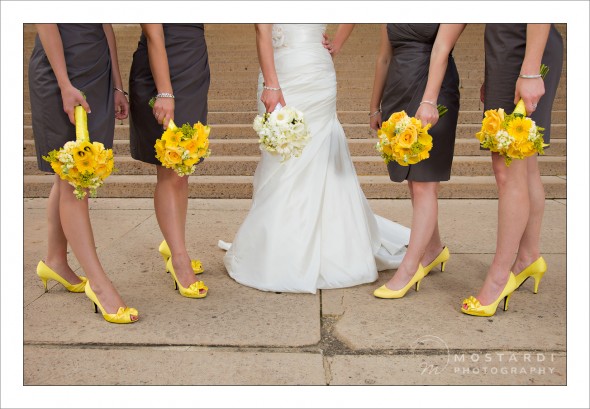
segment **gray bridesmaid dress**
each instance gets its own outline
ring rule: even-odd
[[[512,112],[515,106],[514,102],[515,88],[525,53],[527,24],[486,24],[484,42],[485,40],[485,91],[484,110],[503,108],[508,113]],[[531,117],[538,125],[544,127],[544,140],[547,145],[550,141],[551,113],[561,74],[563,62],[563,41],[560,34],[552,23],[542,61],[550,69],[544,80],[545,86],[545,93]]]
[[[58,24],[60,34],[63,46],[68,75],[72,85],[83,92],[92,111],[88,116],[88,128],[91,141],[102,142],[107,149],[113,146],[115,115],[110,52],[102,24]],[[75,140],[75,128],[64,111],[60,89],[53,71],[37,34],[29,66],[29,87],[32,117],[32,124],[39,170],[53,173],[50,164],[41,158],[51,150],[60,148],[68,141]]]
[[[428,78],[431,51],[440,24],[387,24],[387,31],[392,50],[392,54],[381,104],[383,121],[388,120],[392,113],[404,110],[410,116],[415,116],[423,96]],[[391,161],[387,166],[391,181],[401,182],[407,180],[424,182],[445,181],[450,179],[459,109],[459,78],[454,59],[450,53],[446,71],[437,102],[446,106],[448,111],[429,132],[433,138],[433,146],[429,158],[414,165],[403,166]]]
[[[163,24],[165,43],[171,82],[175,99],[174,122],[179,126],[185,123],[193,124],[199,122],[207,124],[207,97],[210,80],[209,64],[203,24]],[[162,125],[158,124],[149,105],[149,100],[156,95],[157,91],[149,64],[147,40],[143,33],[139,41],[138,47],[133,56],[129,82],[130,104],[130,142],[131,156],[135,159],[152,164],[161,165],[160,161],[155,157],[155,142],[163,133]]]

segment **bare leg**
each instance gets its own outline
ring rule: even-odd
[[[126,306],[113,284],[106,275],[98,258],[89,215],[88,199],[78,200],[73,193],[73,188],[66,181],[60,180],[59,208],[61,221],[64,233],[75,255],[85,272],[97,297],[107,313],[111,314],[117,312],[118,308]]]
[[[172,260],[175,273],[180,283],[184,287],[188,287],[193,283],[197,281],[191,266],[191,261],[186,249],[185,238],[185,232],[186,216],[188,204],[188,176],[180,177],[172,169],[168,169],[161,166],[157,166],[157,183],[154,196],[154,203],[157,220],[163,235],[171,250]]]
[[[60,179],[58,175],[55,175],[53,185],[48,199],[47,208],[48,234],[48,242],[47,255],[44,261],[54,271],[71,284],[77,284],[81,282],[68,264],[67,255],[67,247],[68,243],[63,230],[60,217],[59,205],[60,191]]]
[[[527,224],[519,245],[518,252],[512,271],[517,274],[540,257],[540,250],[539,246],[542,222],[545,204],[545,191],[542,183],[538,166],[537,156],[533,156],[526,159],[527,165],[528,187],[530,206],[530,212]]]
[[[527,184],[527,160],[513,160],[509,167],[505,166],[504,158],[496,153],[492,153],[492,162],[499,194],[498,207],[498,226],[496,252],[483,285],[477,297],[482,305],[488,305],[497,299],[507,282],[519,244],[525,230],[529,216],[529,196]]]
[[[408,249],[401,264],[392,278],[385,286],[392,290],[398,290],[404,287],[411,279],[416,272],[419,264],[423,258],[425,249],[432,239],[437,221],[438,206],[437,203],[437,196],[438,182],[419,182],[413,181],[410,185],[413,207],[413,213],[410,238]]]

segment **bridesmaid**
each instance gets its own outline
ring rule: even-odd
[[[410,240],[406,254],[395,274],[385,285],[375,290],[374,295],[379,298],[402,298],[415,283],[418,291],[419,283],[438,263],[443,271],[450,254],[448,248],[442,244],[439,231],[437,198],[440,181],[446,181],[450,179],[459,106],[459,77],[451,52],[457,40],[464,29],[465,24],[387,24],[382,27],[380,51],[377,60],[370,113],[370,125],[373,130],[379,129],[383,119],[387,120],[392,113],[405,110],[407,114],[421,120],[424,126],[428,123],[433,125],[430,131],[434,142],[429,158],[414,165],[402,166],[394,162],[388,164],[390,179],[396,182],[407,180],[413,207],[413,213]],[[440,102],[448,108],[446,115],[439,120],[437,106]]]
[[[142,24],[142,34],[133,57],[129,83],[130,87],[130,131],[131,155],[135,159],[156,165],[157,173],[157,182],[154,195],[154,204],[158,223],[165,239],[159,249],[181,295],[191,298],[205,298],[208,289],[202,281],[196,281],[194,275],[203,271],[198,260],[191,260],[186,250],[185,229],[188,201],[188,176],[179,177],[173,169],[164,168],[155,156],[155,142],[167,127],[170,119],[179,125],[200,122],[206,125],[207,115],[207,97],[210,80],[208,57],[203,24]],[[157,97],[153,110],[149,105],[149,99]]]
[[[477,296],[464,300],[461,311],[471,315],[490,316],[494,314],[500,301],[504,298],[506,311],[510,294],[530,277],[534,279],[534,292],[537,293],[539,283],[547,268],[546,264],[540,253],[540,230],[544,211],[545,195],[536,156],[514,161],[508,168],[499,154],[492,152],[492,164],[498,188],[498,224],[496,252],[483,285]],[[560,34],[552,24],[487,24],[485,31],[485,78],[482,94],[485,110],[501,108],[511,113],[521,97],[525,103],[527,113],[540,126],[544,128],[544,141],[549,145],[552,107],[562,70],[563,56],[563,42]],[[539,72],[542,62],[550,68],[546,79],[542,79]]]
[[[68,141],[75,140],[74,107],[81,104],[89,114],[88,119],[89,133],[93,141],[101,142],[109,149],[113,144],[115,119],[125,119],[128,114],[128,103],[123,90],[118,64],[114,32],[110,24],[38,24],[36,40],[29,66],[29,81],[33,129],[39,169],[48,172],[53,172],[49,163],[42,159],[49,151],[60,148]],[[55,175],[48,201],[47,213],[48,221],[48,246],[47,257],[37,265],[37,273],[47,290],[47,280],[55,280],[71,292],[84,292],[100,308],[105,320],[115,323],[130,323],[139,319],[137,310],[126,305],[112,283],[106,275],[97,255],[88,208],[88,195],[82,201],[75,198],[72,185]],[[68,242],[88,278],[77,276],[68,264],[67,257]],[[82,96],[81,91],[85,93],[86,99]]]

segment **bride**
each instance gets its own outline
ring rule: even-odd
[[[258,83],[259,113],[270,112],[279,104],[291,106],[303,112],[311,134],[311,139],[300,157],[281,163],[280,158],[263,150],[254,177],[252,206],[231,245],[220,241],[219,246],[227,250],[224,260],[229,275],[241,284],[267,291],[307,293],[316,293],[317,289],[339,288],[374,282],[378,278],[377,270],[397,268],[402,260],[409,237],[409,229],[373,214],[361,188],[351,159],[345,135],[336,113],[336,75],[332,59],[352,31],[353,25],[340,25],[332,43],[324,39],[326,24],[256,24],[257,49],[261,70]]]

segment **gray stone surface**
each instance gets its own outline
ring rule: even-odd
[[[124,384],[167,385],[229,384],[276,385],[311,384],[350,385],[475,385],[532,384],[563,385],[566,381],[565,362],[566,350],[566,201],[547,200],[541,247],[549,266],[538,295],[532,294],[532,282],[528,282],[511,298],[510,309],[489,319],[465,316],[458,311],[461,300],[479,289],[494,253],[497,200],[440,200],[440,230],[453,255],[444,273],[435,270],[423,282],[419,292],[412,291],[402,300],[380,300],[372,297],[372,291],[391,277],[393,271],[381,272],[377,283],[339,290],[325,290],[316,295],[266,293],[239,285],[228,276],[222,263],[223,251],[217,248],[217,239],[231,241],[250,206],[251,199],[218,200],[190,199],[187,227],[187,246],[192,257],[202,259],[206,272],[200,276],[211,289],[206,300],[188,300],[176,292],[157,249],[162,237],[155,218],[152,199],[121,199],[101,198],[89,202],[98,252],[104,267],[128,304],[139,309],[141,320],[133,325],[109,325],[93,309],[85,294],[72,294],[56,283],[46,295],[34,271],[37,261],[45,255],[45,199],[24,199],[24,383],[28,385],[55,384],[108,385]],[[412,206],[405,200],[370,200],[374,212],[410,227]],[[523,362],[526,353],[540,353],[553,360],[534,373],[530,362]],[[498,356],[513,351],[523,361],[502,370]],[[74,256],[70,254],[72,268],[79,268]],[[85,356],[71,364],[70,356]],[[448,356],[452,361],[439,373]],[[480,354],[480,361],[473,362],[473,354]],[[493,361],[482,360],[490,353]]]
[[[38,346],[27,346],[24,350],[25,367],[29,369],[25,375],[24,384],[29,385],[70,385],[74,384],[97,385],[326,385],[322,356],[318,353],[286,353],[228,350],[209,348],[157,348],[149,347],[133,349],[89,348],[76,348],[66,349]],[[71,362],[71,356],[82,356],[85,358]],[[198,398],[192,402],[197,404]]]
[[[413,351],[406,355],[350,356],[337,356],[328,358],[331,376],[329,385],[532,385],[566,385],[566,355],[559,353],[548,353],[533,351],[503,351],[463,353],[443,352],[439,355],[428,355]]]

